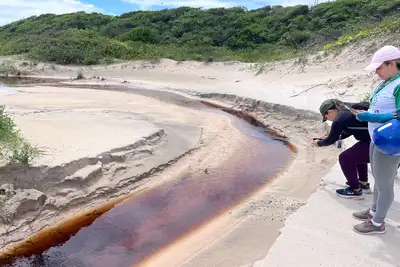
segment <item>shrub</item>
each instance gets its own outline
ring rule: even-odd
[[[379,27],[367,29],[362,30],[354,34],[350,34],[341,36],[336,42],[328,44],[323,47],[323,50],[327,51],[337,49],[342,47],[348,44],[353,43],[361,39],[363,39],[376,36],[380,34],[400,32],[400,19],[394,19],[390,18],[385,20],[381,23]]]
[[[39,150],[35,147],[28,143],[22,136],[15,123],[11,117],[4,113],[4,106],[0,106],[0,157],[3,161],[10,162],[18,164],[27,164],[34,158],[39,155]]]

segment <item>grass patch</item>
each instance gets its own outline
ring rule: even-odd
[[[12,118],[4,112],[4,106],[0,106],[0,159],[4,162],[11,162],[11,163],[24,165],[28,164],[36,157],[40,154],[38,149],[27,142],[20,132]]]

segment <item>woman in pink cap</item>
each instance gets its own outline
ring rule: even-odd
[[[375,89],[370,98],[370,106],[368,112],[362,111],[355,112],[358,120],[368,122],[369,133],[372,140],[372,136],[374,130],[383,124],[394,119],[400,119],[397,114],[400,110],[400,50],[393,46],[384,46],[375,53],[369,66],[365,69],[374,72],[384,81]],[[373,200],[371,208],[365,211],[357,212],[353,213],[353,217],[364,222],[360,224],[354,225],[354,229],[357,233],[364,234],[380,234],[385,233],[385,225],[384,221],[389,209],[393,202],[394,198],[394,180],[397,174],[397,169],[400,163],[400,156],[394,156],[385,154],[379,151],[373,141],[371,141],[370,150],[370,159],[372,172],[375,182]]]

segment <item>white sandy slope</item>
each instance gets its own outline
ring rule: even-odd
[[[180,62],[164,59],[157,62],[123,62],[105,66],[101,65],[86,67],[57,66],[41,63],[34,68],[17,65],[23,64],[23,60],[16,61],[15,66],[36,76],[70,79],[76,77],[79,70],[94,83],[103,84],[123,84],[147,88],[180,90],[184,92],[223,93],[265,100],[269,102],[284,104],[298,108],[316,111],[322,99],[329,97],[343,98],[349,100],[357,100],[363,97],[380,80],[374,75],[363,70],[368,62],[370,54],[381,44],[377,42],[359,46],[348,47],[341,54],[331,53],[327,54],[323,52],[304,58],[271,63],[256,63],[252,64],[235,62],[219,62],[207,64],[200,62]],[[0,59],[0,62],[6,62],[6,59]]]

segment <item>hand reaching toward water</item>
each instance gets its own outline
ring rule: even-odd
[[[326,136],[322,136],[318,138],[313,138],[312,143],[314,146],[318,146],[317,142],[320,140],[326,139],[328,137]]]

